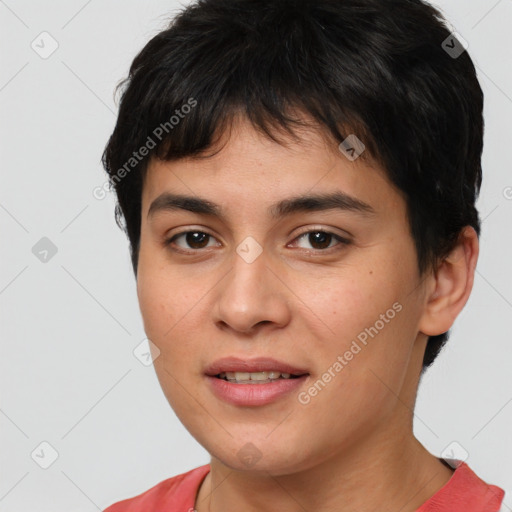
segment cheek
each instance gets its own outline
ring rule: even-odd
[[[137,296],[146,334],[163,352],[165,344],[162,342],[173,332],[168,330],[176,323],[179,312],[177,309],[180,303],[176,298],[175,289],[176,285],[163,270],[159,262],[147,257],[145,251],[141,251],[139,262],[137,281]]]
[[[175,277],[171,272],[173,268],[166,264],[160,250],[142,235],[139,259],[137,281],[137,296],[146,331],[149,337],[149,331],[156,337],[161,337],[173,324],[173,317],[178,315],[177,307],[181,303],[176,292],[179,288]]]
[[[363,268],[354,266],[338,269],[305,279],[298,280],[294,285],[294,290],[301,299],[297,304],[301,309],[302,317],[308,319],[309,324],[323,330],[323,337],[331,340],[338,348],[342,349],[346,343],[363,333],[361,337],[364,338],[365,329],[369,328],[378,322],[378,327],[382,327],[380,317],[383,313],[386,319],[396,316],[392,306],[399,298],[401,294],[401,283],[388,272],[366,264]]]
[[[321,372],[328,371],[341,358],[342,371],[337,364],[338,371],[331,369],[337,376],[333,388],[340,386],[339,392],[350,400],[357,397],[359,401],[366,396],[378,396],[380,391],[387,393],[385,385],[379,381],[379,377],[393,389],[398,389],[404,377],[415,338],[415,324],[417,313],[412,298],[409,281],[406,276],[414,276],[414,270],[398,264],[391,257],[385,261],[373,262],[336,271],[313,282],[303,281],[297,292],[306,306],[301,313],[305,323],[304,329],[311,332],[317,341],[315,347]]]
[[[174,373],[181,371],[193,360],[201,349],[198,345],[205,338],[201,334],[201,323],[197,319],[201,302],[208,290],[206,282],[197,281],[189,275],[171,267],[160,266],[154,262],[144,261],[140,266],[140,271],[137,281],[137,294],[145,331],[148,338],[159,347],[161,357],[155,361],[155,367],[157,371],[163,364]],[[198,282],[199,286],[191,286],[191,281]]]
[[[179,283],[173,280],[158,278],[153,279],[145,277],[138,280],[138,296],[139,304],[146,332],[150,338],[153,337],[161,342],[172,338],[180,328],[182,323],[186,323],[186,316],[187,307],[194,298],[180,291]]]
[[[155,279],[143,269],[139,266],[139,271],[137,281],[137,292],[139,305],[146,333],[150,339],[156,342],[162,335],[164,327],[164,320],[167,316],[168,303],[165,294],[165,287],[161,280]]]

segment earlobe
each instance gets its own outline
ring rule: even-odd
[[[474,275],[479,253],[479,247],[478,236],[474,228],[467,226],[461,232],[456,246],[443,260],[439,265],[436,272],[432,277],[433,283],[433,291],[425,299],[425,308],[419,324],[419,331],[429,336],[439,335],[448,331],[465,305],[470,295],[473,285]]]

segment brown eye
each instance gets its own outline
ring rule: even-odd
[[[333,238],[333,234],[322,232],[309,232],[308,235],[308,242],[312,244],[315,249],[323,249],[328,248]],[[319,244],[316,246],[314,245]]]
[[[317,230],[311,230],[300,235],[295,239],[298,240],[305,239],[312,247],[313,250],[323,251],[327,249],[331,249],[332,247],[349,245],[350,241],[340,236],[333,233],[327,231]],[[338,244],[331,245],[333,241],[338,241]],[[304,248],[308,249],[307,247]]]
[[[166,241],[166,245],[170,245],[174,244],[180,249],[185,251],[190,250],[199,250],[204,248],[208,246],[208,243],[213,237],[207,233],[199,231],[187,231],[174,235],[173,237]],[[184,246],[175,242],[180,239],[184,239],[185,246]]]

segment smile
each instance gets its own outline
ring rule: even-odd
[[[279,379],[284,379],[297,378],[297,376],[282,372],[274,371],[262,371],[260,372],[223,372],[216,376],[229,382],[244,384],[259,384],[272,382]]]

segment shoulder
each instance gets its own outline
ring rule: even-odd
[[[149,512],[161,510],[161,507],[168,506],[178,507],[185,512],[190,508],[193,508],[196,495],[202,481],[211,469],[208,464],[170,478],[161,482],[144,492],[136,496],[115,503],[108,507],[104,512]]]
[[[416,512],[496,512],[501,511],[500,507],[503,506],[503,500],[505,495],[505,491],[499,487],[488,483],[482,479],[464,462],[455,460],[450,462],[456,462],[456,468],[451,478],[440,490],[419,508]]]

